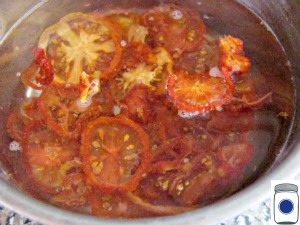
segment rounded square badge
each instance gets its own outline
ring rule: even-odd
[[[273,180],[271,183],[271,217],[272,225],[281,224],[300,224],[299,219],[299,194],[298,194],[300,186],[300,181],[296,180]]]

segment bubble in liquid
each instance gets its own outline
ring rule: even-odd
[[[179,10],[175,10],[171,12],[171,17],[176,20],[178,20],[182,19],[183,15],[181,11]]]
[[[125,47],[127,44],[128,43],[124,40],[120,40],[122,41],[120,43],[122,47]]]
[[[21,151],[22,149],[20,143],[16,141],[12,141],[9,145],[9,150],[12,151]]]
[[[179,116],[183,118],[192,118],[199,115],[201,113],[199,111],[193,112],[187,112],[180,110],[178,112],[178,116]]]

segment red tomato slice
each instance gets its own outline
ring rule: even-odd
[[[122,114],[126,114],[127,116],[135,121],[138,121],[144,123],[148,123],[151,117],[152,110],[151,109],[151,104],[150,100],[151,96],[151,92],[150,88],[144,85],[135,85],[127,94],[124,98],[120,100],[120,104],[122,109]]]
[[[54,77],[54,72],[53,67],[49,59],[46,57],[44,49],[38,48],[34,48],[32,52],[34,56],[34,62],[40,66],[39,74],[35,77],[36,82],[42,85],[48,85],[53,81]]]
[[[80,13],[71,13],[62,18],[59,22],[48,28],[42,33],[39,40],[38,47],[43,48],[46,52],[46,54],[53,62],[55,74],[54,81],[61,83],[65,83],[78,84],[83,71],[93,77],[93,79],[101,77],[103,79],[107,79],[118,65],[121,58],[121,54],[122,50],[119,39],[113,26],[109,22],[102,18],[96,18],[91,15]]]
[[[98,117],[101,113],[101,109],[94,99],[95,98],[89,99],[92,103],[89,105],[85,105],[81,107],[81,103],[79,99],[79,90],[77,86],[71,86],[67,87],[64,85],[53,85],[45,89],[41,95],[39,99],[38,105],[43,115],[46,122],[49,127],[60,135],[70,138],[78,138],[81,132],[82,126],[91,120]],[[101,103],[105,103],[105,101]]]
[[[206,29],[204,24],[200,18],[200,16],[194,13],[187,9],[174,5],[161,5],[151,10],[146,12],[143,16],[143,22],[149,29],[148,43],[157,47],[161,46],[166,48],[169,52],[173,53],[177,52],[180,53],[184,51],[189,51],[200,45],[203,39],[203,35]]]
[[[136,42],[132,42],[128,44],[124,50],[123,59],[123,67],[126,68],[130,69],[135,68],[138,64],[143,63],[154,65],[156,64],[156,57],[150,48],[146,45],[141,43]]]
[[[62,138],[54,132],[48,129],[46,125],[41,120],[40,122],[36,122],[27,127],[24,132],[24,136],[22,139],[22,150],[26,171],[29,177],[38,188],[48,193],[58,193],[63,187],[63,183],[65,178],[70,171],[74,170],[74,165],[68,163],[74,159],[79,157],[79,146],[78,142],[73,142]],[[82,164],[78,163],[75,167],[79,167]]]
[[[178,109],[190,113],[198,113],[207,112],[215,109],[218,107],[230,102],[233,94],[233,84],[229,75],[226,69],[222,70],[224,77],[212,77],[208,75],[189,75],[184,72],[180,72],[169,77],[167,85],[168,93],[170,98]]]
[[[174,65],[175,69],[178,70],[183,70],[190,74],[196,74],[209,73],[210,69],[215,67],[220,64],[220,51],[218,43],[218,41],[214,40],[212,40],[204,39],[201,45],[193,50],[188,52],[184,52],[179,58],[175,60]]]
[[[92,185],[100,189],[108,192],[117,191],[131,191],[136,188],[143,174],[148,168],[151,158],[151,153],[149,149],[149,144],[148,137],[141,127],[125,116],[115,117],[101,117],[89,123],[82,133],[82,146],[81,151],[85,172]]]
[[[237,38],[230,36],[225,36],[227,37],[219,38],[219,47],[223,55],[221,58],[221,65],[231,70],[237,74],[246,73],[249,69],[251,64],[250,60],[246,57],[239,54],[242,53],[243,49],[243,41]]]

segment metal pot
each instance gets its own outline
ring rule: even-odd
[[[212,224],[233,216],[270,196],[270,190],[271,180],[276,180],[293,177],[299,170],[300,149],[300,133],[299,112],[300,66],[298,62],[300,55],[300,2],[284,0],[271,1],[257,0],[168,0],[156,0],[148,1],[130,0],[122,1],[114,0],[110,1],[98,0],[54,0],[28,1],[16,0],[12,1],[1,1],[0,18],[0,60],[0,105],[1,135],[0,152],[1,156],[0,191],[0,203],[15,211],[45,224],[62,225],[130,224],[173,224]],[[214,28],[220,33],[226,33],[239,36],[245,41],[246,51],[249,57],[255,59],[254,63],[260,70],[265,71],[264,76],[269,80],[268,85],[277,97],[273,101],[289,114],[289,118],[280,130],[270,127],[278,137],[274,142],[270,150],[273,154],[272,163],[266,164],[261,173],[256,176],[254,181],[249,184],[238,192],[227,198],[197,210],[174,216],[133,220],[108,220],[66,211],[44,203],[31,197],[22,190],[22,186],[19,181],[9,175],[13,172],[18,173],[17,166],[11,163],[15,156],[5,154],[9,141],[5,131],[5,126],[9,109],[21,101],[24,91],[19,82],[19,72],[29,64],[29,60],[26,56],[34,45],[43,29],[56,21],[65,14],[76,11],[90,12],[97,9],[141,7],[145,8],[168,2],[176,3],[190,7],[198,11],[204,19],[207,25]],[[272,45],[273,34],[281,44],[282,48]],[[253,14],[257,16],[254,20]]]

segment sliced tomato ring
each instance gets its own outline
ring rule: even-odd
[[[75,158],[79,158],[79,143],[77,142],[67,140],[56,134],[55,132],[51,131],[43,121],[38,121],[28,126],[24,132],[24,136],[22,139],[22,152],[26,171],[29,177],[38,188],[48,193],[57,193],[63,186],[64,180],[69,171],[73,171],[73,166],[67,166],[67,164]]]
[[[175,5],[161,5],[151,10],[146,12],[143,16],[143,22],[149,29],[149,35],[147,38],[147,40],[150,45],[154,45],[154,47],[164,47],[171,53],[180,53],[184,51],[189,51],[200,45],[203,39],[203,35],[205,32],[206,28],[199,15],[197,15],[189,10]]]
[[[53,130],[62,136],[75,139],[79,137],[80,133],[81,133],[82,125],[97,117],[101,114],[101,110],[96,102],[93,98],[89,98],[87,103],[82,103],[79,99],[79,90],[78,86],[52,85],[44,90],[39,99],[38,106],[42,113],[47,125]]]
[[[198,113],[207,112],[215,109],[221,106],[230,102],[233,94],[233,84],[227,70],[222,68],[222,70],[224,77],[212,77],[208,75],[189,75],[182,71],[176,74],[171,75],[168,80],[167,84],[167,88],[168,92],[170,98],[178,109],[188,113]]]
[[[106,192],[121,191],[130,191],[135,190],[141,179],[143,173],[147,171],[151,160],[151,156],[148,137],[142,128],[133,121],[123,116],[119,116],[117,117],[100,117],[87,125],[83,131],[82,136],[82,145],[81,152],[83,160],[84,170],[92,185]]]
[[[59,22],[48,28],[41,34],[38,44],[38,47],[45,49],[47,55],[53,62],[54,70],[55,72],[54,81],[61,83],[65,83],[78,84],[81,75],[83,71],[95,78],[107,79],[118,65],[121,58],[122,49],[116,32],[111,24],[103,18],[96,18],[91,15],[80,13],[71,13],[62,18]]]

